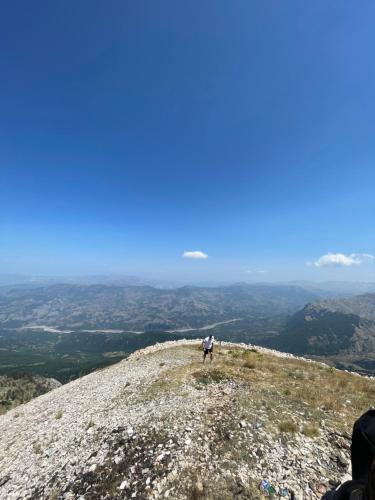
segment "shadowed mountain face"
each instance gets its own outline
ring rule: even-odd
[[[339,365],[351,368],[362,368],[375,370],[375,294],[365,294],[348,299],[318,301],[307,305],[290,318],[281,334],[273,343],[275,347],[295,353],[308,355],[329,356]]]
[[[68,285],[57,285],[31,289],[4,289],[0,294],[0,326],[12,328],[34,325],[46,325],[61,328],[120,328],[132,330],[166,330],[176,328],[198,328],[211,323],[258,315],[291,314],[308,302],[317,298],[317,295],[296,286],[238,284],[233,286],[212,288],[186,287],[170,290],[163,290],[145,286],[131,286],[125,287],[94,285],[90,286]]]

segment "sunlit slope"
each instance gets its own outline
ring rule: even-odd
[[[158,345],[136,352],[126,360],[66,385],[15,409],[0,418],[1,448],[5,451],[0,460],[0,498],[87,498],[228,498],[253,498],[259,495],[258,482],[266,478],[275,488],[301,495],[306,490],[316,499],[328,488],[339,483],[349,469],[349,435],[353,421],[374,402],[375,382],[363,377],[339,371],[320,364],[297,359],[262,349],[233,344],[217,346],[213,364],[202,365],[201,352],[197,343],[180,341]]]

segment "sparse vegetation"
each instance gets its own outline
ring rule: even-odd
[[[38,442],[34,442],[33,445],[33,449],[34,453],[39,455],[42,454],[42,447],[40,443]]]
[[[193,500],[215,499],[226,500],[231,500],[235,497],[252,500],[261,500],[263,497],[255,480],[253,480],[244,484],[240,477],[235,473],[231,476],[215,478],[215,481],[210,481],[205,477],[201,477],[198,473],[195,468],[185,468],[181,475],[183,479],[179,478],[179,480],[172,483],[174,488],[178,490],[178,498],[183,498]]]
[[[278,427],[280,432],[287,433],[293,433],[297,432],[298,428],[298,427],[295,422],[294,422],[290,420],[286,420],[288,421],[283,421],[279,423]]]
[[[194,378],[198,385],[206,385],[214,383],[218,383],[223,381],[228,380],[229,376],[225,371],[219,368],[213,368],[215,369],[197,371],[192,373],[193,378]]]
[[[219,380],[236,380],[248,383],[252,390],[253,397],[262,397],[262,405],[275,411],[275,419],[276,423],[282,420],[277,408],[305,411],[308,406],[312,418],[317,422],[324,416],[337,430],[350,431],[349,423],[353,422],[358,415],[366,410],[372,405],[375,392],[375,384],[368,379],[334,369],[292,358],[281,358],[263,353],[256,353],[242,349],[222,348],[223,357],[216,358],[206,375],[199,375],[203,370],[198,371],[197,379],[201,377],[203,382],[199,384],[201,388],[212,382],[215,376],[207,375],[217,369],[219,375]],[[252,368],[243,369],[248,362]],[[309,427],[306,432],[315,432]],[[268,388],[265,393],[262,388]],[[250,403],[244,402],[244,407]],[[271,385],[273,390],[268,390]],[[239,359],[244,360],[240,364]]]
[[[235,357],[235,359],[240,357],[242,353],[239,349],[234,350],[230,349],[228,352],[234,359]]]
[[[329,367],[292,358],[279,358],[273,355],[240,348],[221,347],[222,356],[216,356],[212,365],[208,363],[202,367],[199,357],[196,353],[196,346],[180,346],[192,363],[163,372],[163,377],[150,384],[146,391],[140,393],[139,398],[144,400],[152,399],[165,392],[188,396],[189,392],[185,389],[190,385],[198,390],[203,390],[213,384],[231,381],[242,384],[251,390],[251,399],[247,396],[238,400],[245,415],[252,416],[257,407],[266,409],[272,416],[276,432],[280,432],[279,422],[284,429],[285,412],[299,415],[309,409],[309,419],[318,423],[322,418],[339,431],[349,432],[350,425],[359,414],[371,407],[375,390],[375,384],[368,379],[337,370],[331,371]],[[312,425],[306,425],[304,435],[314,437],[318,428]],[[283,433],[298,431],[293,429]]]
[[[129,464],[142,460],[143,467],[148,469],[154,479],[159,479],[162,474],[163,467],[153,467],[153,457],[149,455],[146,451],[151,445],[156,447],[159,445],[165,446],[169,436],[163,431],[157,431],[154,429],[145,429],[142,435],[132,438],[121,436],[121,430],[115,429],[115,437],[105,463],[98,466],[95,472],[85,472],[80,474],[70,486],[75,498],[85,494],[88,484],[90,491],[89,497],[93,499],[106,497],[111,498],[123,498],[123,496],[119,496],[119,487],[124,478],[131,476],[133,480],[138,484],[139,498],[147,498],[147,491],[141,467],[134,467],[133,472],[129,469]],[[115,462],[113,459],[120,448],[124,453],[121,459]]]
[[[319,435],[319,431],[318,427],[314,424],[306,424],[303,428],[302,430],[303,434],[307,436],[312,438],[317,436]]]
[[[251,369],[255,369],[256,367],[256,363],[254,361],[248,360],[243,363],[243,367],[246,368]]]
[[[58,500],[60,494],[58,489],[56,488],[54,488],[50,491],[49,496],[49,500]]]
[[[57,385],[56,382],[39,376],[34,376],[30,374],[17,374],[12,376],[0,376],[0,415],[13,408],[19,405],[27,402],[34,398],[47,392]]]

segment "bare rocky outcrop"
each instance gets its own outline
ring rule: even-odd
[[[13,410],[0,418],[0,497],[9,500],[24,498],[84,499],[115,498],[256,498],[264,495],[259,488],[261,480],[264,488],[273,488],[280,496],[301,498],[320,498],[324,492],[340,483],[349,471],[350,427],[354,418],[369,402],[374,385],[372,380],[331,369],[323,364],[296,359],[292,356],[249,346],[225,343],[216,348],[216,356],[212,364],[202,365],[198,342],[180,341],[156,345],[134,353],[122,362],[74,381]],[[313,390],[308,394],[305,388],[314,386],[314,380],[321,385],[329,381],[342,389],[333,391],[335,399],[313,400]],[[356,390],[361,392],[361,400],[354,400]]]

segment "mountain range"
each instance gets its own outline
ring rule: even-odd
[[[365,371],[373,372],[375,368],[375,294],[364,294],[348,298],[316,301],[308,304],[299,311],[290,317],[280,335],[272,341],[273,346],[294,353],[310,356],[322,356],[331,358],[338,366]]]
[[[0,286],[0,373],[13,374],[26,371],[57,379],[64,382],[90,370],[117,361],[134,350],[156,342],[186,337],[201,337],[208,329],[220,339],[241,342],[250,342],[310,357],[319,357],[340,367],[371,374],[375,373],[375,293],[327,298],[328,291],[308,290],[295,284],[252,284],[240,283],[231,286],[209,287],[186,286],[174,289],[162,289],[140,285],[135,286],[59,284],[40,286]]]
[[[118,328],[130,330],[167,330],[181,328],[200,328],[207,324],[261,315],[291,314],[308,302],[317,298],[317,294],[294,285],[262,285],[237,284],[231,286],[212,288],[186,286],[181,288],[166,290],[147,286],[73,285],[64,284],[47,286],[36,288],[0,288],[0,326],[11,328],[40,325],[69,329],[86,328]]]

